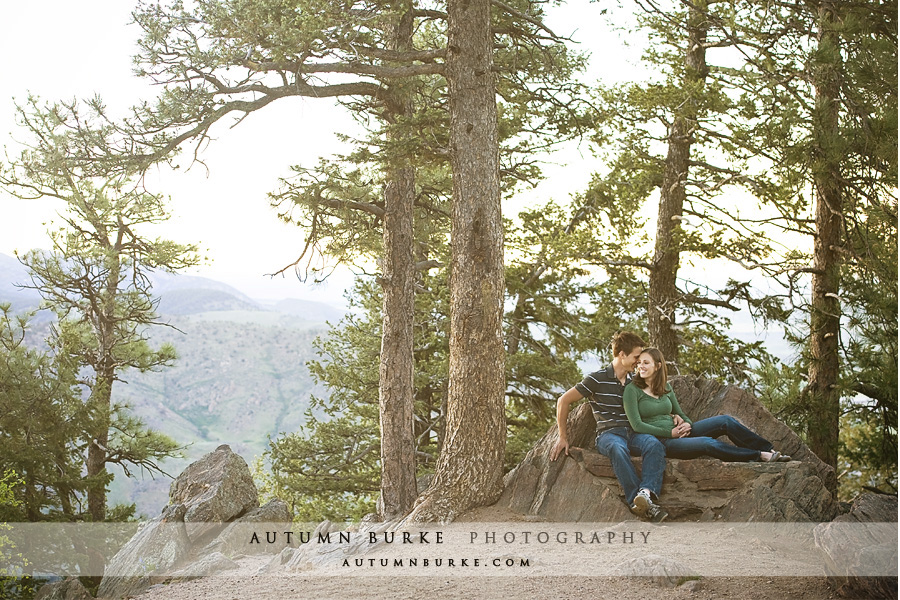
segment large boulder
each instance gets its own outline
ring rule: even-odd
[[[181,562],[190,552],[190,543],[184,527],[185,506],[179,505],[167,506],[159,516],[143,526],[117,553],[107,565],[98,590],[98,598],[119,598],[138,594],[151,585],[158,582],[159,574],[168,572]]]
[[[836,518],[833,522],[820,524],[814,531],[816,545],[825,555],[825,565],[829,578],[829,582],[841,596],[853,598],[898,598],[898,580],[896,573],[898,556],[897,543],[898,497],[894,495],[863,493],[855,499],[849,512]]]
[[[703,378],[691,376],[674,377],[670,382],[681,406],[687,415],[694,421],[722,414],[729,414],[736,417],[746,426],[773,443],[777,450],[813,467],[828,489],[834,493],[837,487],[836,473],[833,467],[823,462],[799,437],[792,429],[777,419],[750,393],[738,387]]]
[[[170,505],[183,504],[186,510],[184,517],[188,536],[193,543],[221,527],[220,523],[226,523],[259,506],[258,494],[247,464],[243,458],[233,452],[228,445],[223,444],[214,451],[188,466],[173,482],[170,489]]]
[[[720,414],[730,414],[774,443],[776,447],[798,459],[788,463],[729,463],[713,459],[667,460],[661,502],[674,521],[829,521],[838,514],[838,505],[828,487],[835,470],[820,461],[789,428],[775,419],[751,394],[737,388],[691,377],[676,377],[672,383],[685,412],[696,420]],[[571,413],[567,425],[567,436],[573,448],[567,458],[551,462],[548,457],[558,438],[555,426],[532,448],[521,463],[505,477],[504,491],[497,505],[517,513],[559,522],[576,521],[616,522],[632,518],[608,459],[594,451],[595,421],[586,402]],[[640,458],[633,458],[636,468],[640,468]]]
[[[247,463],[226,445],[222,445],[186,468],[171,485],[170,504],[164,508],[161,515],[142,526],[108,563],[98,591],[98,598],[121,598],[138,594],[154,584],[203,575],[213,570],[233,568],[233,563],[222,552],[239,553],[237,522],[252,527],[252,523],[282,523],[287,528],[291,521],[290,511],[284,501],[274,500],[259,508],[258,494]],[[244,548],[249,548],[246,535],[243,540]]]

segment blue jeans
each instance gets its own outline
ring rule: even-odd
[[[688,459],[709,456],[725,461],[745,462],[759,460],[760,451],[771,451],[773,447],[771,443],[746,427],[733,417],[726,415],[721,415],[693,422],[690,437],[678,438],[660,438],[666,450],[666,456],[673,458]],[[734,445],[714,439],[725,434]]]
[[[654,435],[636,433],[629,427],[616,427],[602,432],[596,439],[596,447],[599,453],[609,458],[616,476],[625,493],[626,500],[630,506],[640,488],[647,488],[655,500],[661,491],[665,462],[665,448]],[[639,478],[631,460],[631,454],[642,457],[641,477]]]

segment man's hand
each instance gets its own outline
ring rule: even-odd
[[[551,451],[550,456],[550,461],[556,461],[564,452],[566,456],[569,456],[569,445],[567,441],[563,440],[559,440]]]
[[[569,456],[569,445],[566,439],[566,428],[571,404],[578,401],[583,397],[576,387],[572,387],[557,400],[557,421],[558,441],[551,451],[550,456],[551,461],[554,461],[564,453]]]

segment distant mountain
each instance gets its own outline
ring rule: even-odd
[[[37,308],[41,300],[40,296],[35,290],[19,288],[20,285],[31,283],[27,269],[14,257],[0,254],[0,303],[10,303],[16,313]]]
[[[179,316],[215,312],[226,312],[263,311],[298,317],[303,321],[316,323],[337,322],[346,312],[331,305],[319,302],[295,299],[286,299],[275,301],[260,301],[252,299],[228,284],[205,277],[157,272],[151,276],[152,292],[159,301],[157,311],[160,315]],[[10,302],[16,312],[37,308],[42,299],[36,291],[18,287],[31,281],[27,269],[14,257],[0,254],[0,303]],[[231,315],[237,320],[247,321],[246,315]]]
[[[300,430],[312,395],[327,396],[327,390],[315,384],[305,364],[315,357],[313,339],[327,330],[325,321],[337,322],[345,313],[329,304],[293,299],[270,302],[255,301],[227,284],[203,277],[157,273],[152,278],[153,291],[159,300],[158,311],[162,320],[172,326],[150,328],[150,344],[173,343],[179,356],[175,365],[157,372],[124,371],[113,389],[114,401],[129,404],[133,413],[155,429],[167,433],[178,443],[188,445],[185,459],[167,462],[163,467],[174,476],[190,462],[225,442],[250,462],[266,450],[269,436]],[[139,514],[154,515],[166,504],[170,481],[166,478],[130,479],[117,472],[111,487],[110,502],[137,502]],[[28,281],[27,270],[14,258],[0,254],[0,302],[12,302],[16,311],[36,307],[41,299],[35,292],[18,290],[12,283]],[[46,323],[35,319],[35,338],[46,337]]]
[[[174,344],[179,356],[175,366],[153,373],[124,372],[121,378],[128,383],[116,383],[113,389],[114,398],[131,406],[132,412],[153,428],[168,434],[179,443],[190,444],[186,459],[167,462],[166,471],[175,476],[190,462],[225,442],[250,462],[266,450],[269,436],[301,430],[311,395],[327,396],[327,390],[314,384],[305,363],[316,357],[312,344],[315,337],[327,331],[325,326],[288,315],[256,310],[252,311],[223,311],[169,317],[168,321],[175,328],[157,327],[150,333],[153,346],[166,342]],[[163,479],[141,481],[117,476],[111,491],[112,501],[137,502],[139,511],[153,516],[165,505],[170,481]]]
[[[338,309],[331,305],[318,302],[308,301],[296,299],[285,299],[274,304],[273,308],[279,312],[303,317],[305,320],[314,321],[335,323],[344,316],[345,311]]]
[[[155,296],[162,296],[176,291],[193,290],[209,290],[221,292],[232,296],[248,304],[255,305],[257,303],[232,286],[212,279],[196,276],[163,272],[157,272],[152,275],[152,287]]]
[[[214,289],[192,288],[190,289],[176,289],[160,294],[157,312],[162,315],[187,315],[207,312],[240,310],[247,311],[258,311],[263,309],[253,301],[244,300],[237,296],[227,292]]]

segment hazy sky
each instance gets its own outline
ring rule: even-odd
[[[323,286],[303,285],[294,276],[272,279],[265,276],[294,261],[304,242],[303,231],[278,221],[265,196],[277,186],[277,177],[286,175],[290,164],[311,165],[342,147],[332,132],[353,127],[345,111],[328,100],[284,99],[251,116],[234,129],[218,127],[214,140],[201,155],[209,170],[198,164],[187,172],[158,172],[159,191],[171,196],[172,221],[165,226],[165,235],[176,241],[199,242],[213,261],[192,272],[224,281],[257,298],[301,297],[337,301],[350,278],[346,274]],[[4,61],[4,76],[0,82],[0,142],[13,155],[17,154],[15,140],[23,137],[14,124],[13,98],[23,101],[29,92],[47,100],[85,98],[99,93],[114,113],[121,112],[141,98],[148,98],[156,91],[130,73],[138,29],[129,23],[133,3],[123,0],[94,0],[87,2],[36,0],[26,3],[0,3],[0,21],[5,25],[0,47]],[[602,35],[598,5],[579,0],[553,12],[548,24],[559,34],[572,35],[596,55],[588,80],[621,78],[629,70],[622,57],[624,52],[616,35]],[[0,252],[7,254],[47,245],[46,223],[54,218],[57,206],[50,200],[22,201],[4,195],[0,197],[4,217],[0,224]],[[572,149],[548,164],[549,181],[521,200],[525,202],[553,197],[563,201],[584,186],[595,163],[586,149]]]

